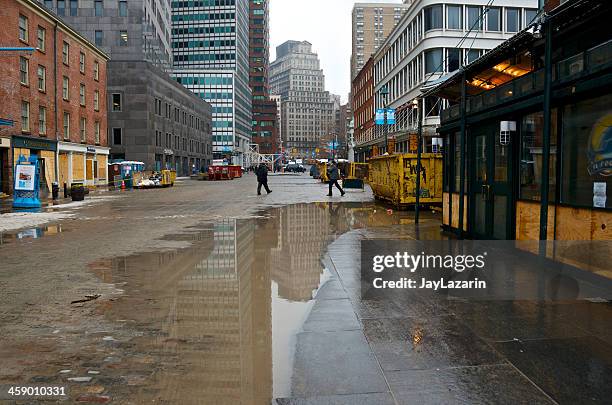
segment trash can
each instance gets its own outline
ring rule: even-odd
[[[59,192],[60,190],[59,185],[57,182],[53,182],[52,185],[52,198],[53,200],[57,200],[59,197]]]
[[[71,193],[72,201],[83,201],[85,197],[85,187],[81,184],[76,184],[71,186]]]

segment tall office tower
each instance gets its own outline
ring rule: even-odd
[[[173,75],[176,80],[213,105],[213,154],[216,160],[224,158],[230,160],[235,164],[243,164],[244,158],[243,153],[249,150],[251,140],[252,118],[252,95],[249,85],[249,2],[245,0],[234,1],[225,0],[221,1],[172,1],[172,43],[174,64]]]
[[[306,41],[287,41],[276,48],[276,59],[270,66],[270,82],[272,94],[281,95],[282,105],[282,126],[283,144],[290,155],[296,157],[315,157],[317,149],[325,147],[321,142],[330,138],[333,132],[334,122],[334,104],[330,96],[329,92],[325,91],[325,78],[317,54],[312,51],[312,44]]]
[[[212,156],[211,133],[211,107],[171,79],[168,74],[172,61],[170,42],[170,9],[168,0],[120,0],[114,1],[38,0],[111,56],[108,65],[108,122],[111,159],[123,159],[143,161],[147,169],[174,168],[181,175],[186,175],[210,163]]]
[[[355,3],[352,12],[352,44],[351,67],[351,80],[353,80],[369,58],[383,43],[387,37],[400,20],[404,12],[409,8],[410,4],[394,3]],[[403,3],[410,3],[410,1],[406,1]]]
[[[272,154],[277,152],[279,147],[276,114],[277,107],[275,102],[270,99],[269,86],[269,0],[250,0],[249,45],[249,65],[250,69],[249,82],[252,93],[252,109],[253,113],[252,142],[258,144],[260,153]]]

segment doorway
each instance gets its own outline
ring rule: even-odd
[[[473,129],[470,141],[473,159],[470,176],[472,186],[470,193],[470,206],[473,207],[470,214],[471,227],[474,237],[480,239],[511,239],[512,235],[511,209],[512,205],[511,181],[512,163],[512,144],[502,142],[499,135],[499,129],[497,125],[486,125],[481,127]]]

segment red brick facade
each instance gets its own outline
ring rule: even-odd
[[[107,123],[106,68],[107,56],[52,14],[32,0],[5,0],[0,9],[0,20],[3,26],[0,32],[0,44],[4,47],[30,47],[38,49],[29,52],[19,51],[0,51],[0,118],[14,121],[14,125],[0,127],[0,137],[22,136],[94,146],[107,146]],[[7,190],[7,180],[11,175],[12,163],[3,162],[2,189]],[[70,127],[69,136],[65,138],[63,128],[64,112],[69,114]],[[63,77],[69,78],[69,100],[63,100]],[[22,119],[23,101],[29,104],[29,126]],[[85,138],[82,139],[80,128],[81,118],[86,119]],[[40,107],[46,108],[44,128],[40,123]],[[85,103],[81,106],[80,93],[81,83],[85,86]],[[63,59],[64,43],[68,44],[69,48],[67,64]],[[39,67],[44,73],[44,84],[39,86]],[[94,109],[94,98],[97,90],[98,109]],[[96,123],[99,123],[99,139],[96,139]],[[84,65],[81,69],[81,53],[84,58]],[[21,72],[27,63],[27,74]],[[10,152],[7,160],[12,161]],[[22,77],[28,77],[23,84]]]
[[[352,108],[354,120],[354,138],[357,145],[361,144],[368,141],[373,137],[374,115],[374,91],[373,68],[373,62],[371,57],[352,82],[351,95],[352,93]]]

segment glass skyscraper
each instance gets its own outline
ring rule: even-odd
[[[249,82],[249,2],[238,0],[188,0],[183,1],[172,1],[172,48],[174,69],[173,76],[176,80],[210,103],[213,108],[213,154],[216,159],[227,158],[238,164],[242,164],[242,154],[248,150],[251,141],[252,97]]]

